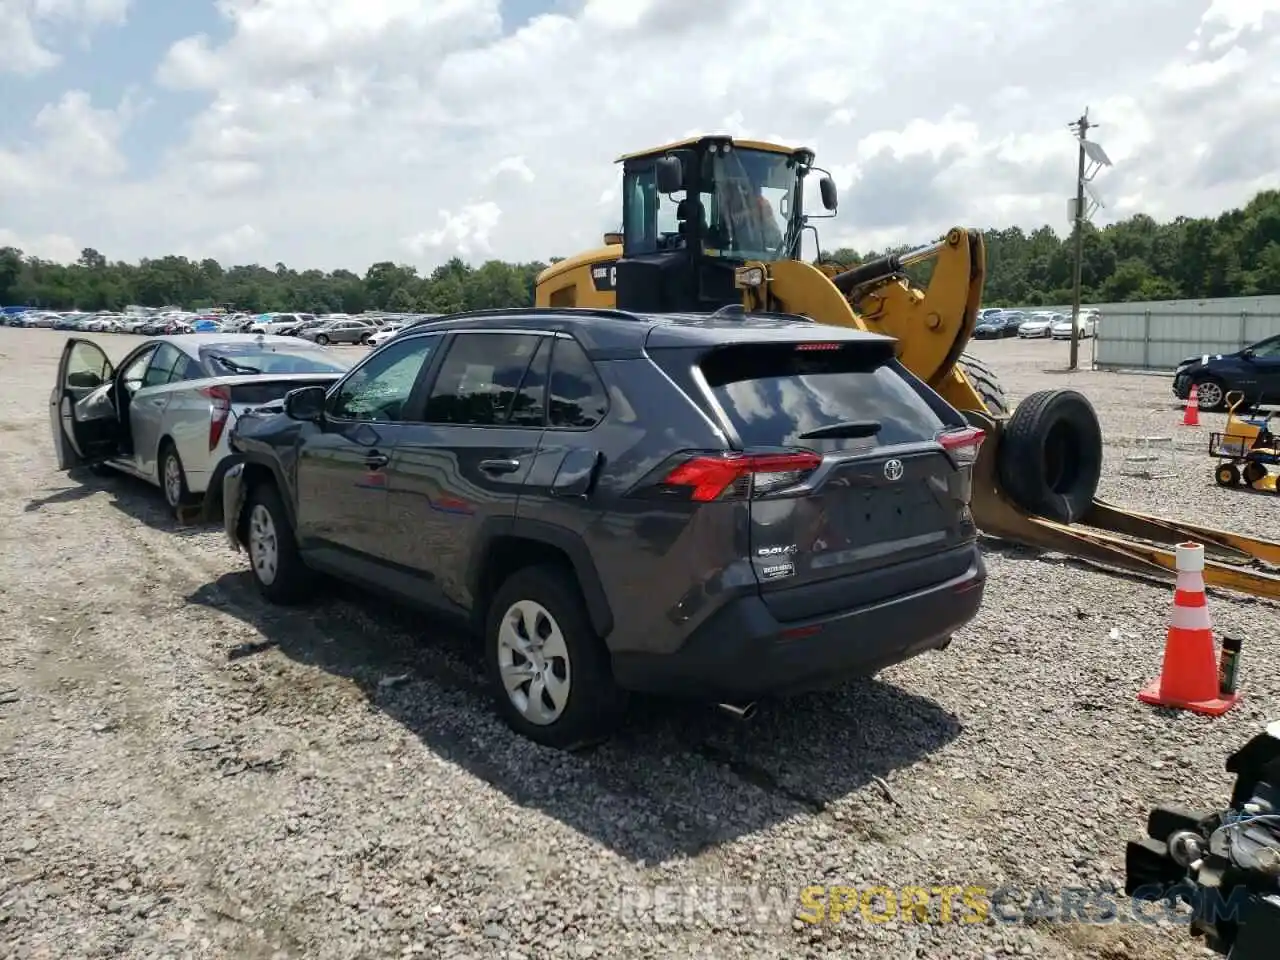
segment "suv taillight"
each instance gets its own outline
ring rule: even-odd
[[[200,389],[200,393],[210,399],[210,417],[208,437],[208,449],[212,452],[218,446],[228,421],[231,411],[231,394],[229,388],[222,386],[213,386]]]
[[[982,429],[973,427],[965,427],[940,432],[936,438],[940,445],[950,453],[959,465],[963,466],[973,464],[976,460],[982,443],[985,437],[985,433]]]
[[[701,454],[692,457],[669,472],[660,483],[671,492],[686,490],[689,499],[696,502],[708,502],[720,499],[742,499],[797,483],[822,463],[822,456],[808,451],[782,454],[753,454],[733,453]]]

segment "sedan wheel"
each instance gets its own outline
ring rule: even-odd
[[[1222,405],[1223,397],[1222,388],[1216,383],[1212,381],[1207,381],[1196,384],[1197,405],[1202,410],[1214,410]]]
[[[164,473],[164,488],[166,499],[170,506],[175,507],[179,505],[181,494],[181,486],[182,480],[179,466],[175,457],[171,455],[166,457]]]
[[[327,335],[319,334],[321,335],[317,335],[315,342],[319,345],[328,345],[330,341]]]
[[[192,499],[187,488],[184,471],[178,453],[171,443],[166,442],[161,457],[161,484],[165,500],[170,509],[177,513]]]

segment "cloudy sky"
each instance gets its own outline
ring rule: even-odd
[[[1067,124],[1087,105],[1115,166],[1098,174],[1099,222],[1143,211],[1159,217],[1214,214],[1280,182],[1280,0],[1112,0],[1093,11],[1077,0],[576,0],[0,0],[0,241],[48,258],[71,259],[89,245],[118,260],[176,252],[233,261],[358,270],[384,258],[429,267],[449,257],[540,260],[598,244],[601,231],[619,222],[617,154],[699,132],[749,134],[815,148],[841,189],[840,216],[819,224],[826,248],[926,241],[953,225],[1064,228],[1076,157]]]

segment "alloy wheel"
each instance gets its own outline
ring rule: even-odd
[[[176,453],[168,452],[165,457],[163,472],[163,486],[166,499],[169,505],[174,508],[180,506],[182,495],[182,471]]]

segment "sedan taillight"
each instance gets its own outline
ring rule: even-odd
[[[231,394],[229,388],[222,386],[212,386],[199,389],[210,401],[210,417],[208,437],[208,448],[210,452],[216,449],[222,437],[231,413]]]

